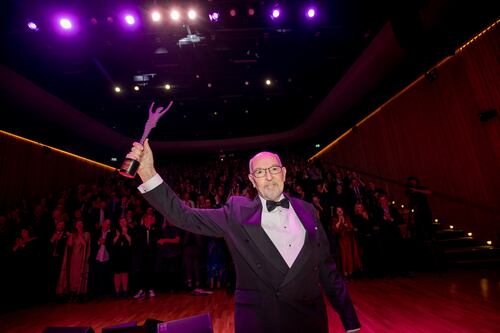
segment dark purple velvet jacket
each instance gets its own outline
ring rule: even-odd
[[[348,291],[341,276],[337,272],[335,263],[330,253],[328,240],[322,227],[315,217],[313,205],[291,197],[290,202],[306,231],[305,243],[293,265],[289,267],[261,226],[262,203],[258,197],[254,200],[243,197],[231,197],[223,207],[218,209],[193,209],[183,204],[167,184],[163,183],[154,189],[144,194],[145,198],[173,224],[190,232],[216,237],[224,237],[233,258],[237,278],[235,296],[235,329],[236,333],[301,332],[328,333],[328,323],[326,310],[323,298],[323,291],[338,313],[346,330],[360,328],[359,322]]]

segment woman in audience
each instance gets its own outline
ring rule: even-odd
[[[129,274],[131,267],[131,252],[132,240],[127,220],[124,216],[119,219],[119,226],[116,230],[113,239],[113,244],[111,250],[111,257],[112,269],[114,273],[114,279],[115,297],[126,297],[128,294],[128,288]]]
[[[87,294],[90,248],[90,236],[89,232],[84,231],[84,225],[82,220],[75,221],[75,231],[69,235],[64,253],[62,266],[58,284],[56,290],[56,294],[68,296],[70,301],[78,300],[82,300]]]
[[[337,234],[338,244],[338,258],[340,269],[343,273],[345,277],[350,278],[354,272],[360,270],[362,267],[358,249],[356,240],[354,236],[354,229],[349,217],[345,215],[342,207],[337,207],[336,212],[336,217],[333,218],[332,230]]]

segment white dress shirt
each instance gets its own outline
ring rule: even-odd
[[[261,226],[264,230],[289,267],[291,267],[293,264],[304,244],[306,232],[303,226],[291,205],[290,205],[288,209],[279,206],[270,212],[267,209],[265,199],[259,196],[262,204]],[[284,198],[283,193],[278,201]]]

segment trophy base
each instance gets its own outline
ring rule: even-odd
[[[135,178],[138,169],[141,163],[136,160],[129,158],[125,158],[119,170],[119,173],[123,176],[129,178]]]

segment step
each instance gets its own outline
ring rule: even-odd
[[[442,249],[445,248],[450,248],[469,247],[473,247],[480,246],[484,245],[484,241],[473,238],[473,237],[472,237],[465,236],[461,237],[446,239],[440,239],[435,242],[438,247]]]
[[[447,228],[449,229],[443,229],[435,231],[434,235],[437,240],[447,239],[454,238],[462,237],[466,236],[464,230],[458,229],[451,229]]]

